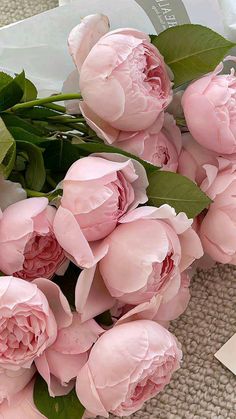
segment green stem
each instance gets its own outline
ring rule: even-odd
[[[73,124],[74,123],[69,123],[68,126],[74,130],[76,130],[82,133],[88,134],[86,133],[88,133],[88,129],[85,125],[81,123],[82,124],[77,123]]]
[[[58,189],[57,189],[47,193],[44,193],[28,189],[25,189],[28,198],[33,197],[44,197],[48,199],[50,203],[53,199],[58,197],[62,195],[63,191],[64,190]]]
[[[40,192],[28,189],[25,189],[26,193],[27,193],[27,197],[47,197],[48,194],[47,194]]]
[[[85,122],[85,119],[81,117],[82,118],[65,117],[61,115],[56,116],[50,117],[49,116],[50,121],[55,121],[65,123],[75,123],[80,122],[78,123],[83,122],[81,123]]]
[[[47,103],[43,105],[42,106],[46,108],[47,108],[63,113],[63,114],[66,113],[66,108],[63,106],[57,104],[53,104]]]
[[[13,111],[15,111],[21,109],[29,108],[55,102],[61,101],[78,99],[82,99],[82,96],[79,94],[57,94],[59,95],[55,95],[48,97],[40,99],[35,99],[37,100],[17,104],[10,109]]]

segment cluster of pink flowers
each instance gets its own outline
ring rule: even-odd
[[[179,365],[181,358],[181,349],[177,341],[167,329],[169,321],[179,316],[185,309],[189,300],[189,278],[186,270],[192,262],[203,254],[200,240],[191,226],[192,222],[184,213],[177,214],[168,204],[161,207],[138,206],[147,202],[146,190],[148,183],[144,167],[138,162],[116,154],[97,154],[77,160],[69,170],[63,182],[63,193],[58,209],[50,205],[45,197],[23,199],[7,206],[1,214],[0,229],[0,269],[4,274],[0,281],[0,378],[0,389],[1,409],[5,409],[9,401],[11,407],[14,395],[24,389],[38,371],[48,384],[49,393],[52,397],[67,394],[76,385],[77,395],[91,416],[101,415],[107,417],[109,412],[122,416],[130,414],[140,408],[144,401],[161,391]],[[54,274],[63,274],[67,268],[69,261],[82,268],[75,290],[75,308],[71,309],[67,299],[53,279]],[[98,324],[96,317],[110,309],[113,327],[107,328]],[[12,200],[18,200],[14,190]]]
[[[235,111],[236,81],[233,71],[228,75],[219,75],[221,66],[214,72],[192,83],[182,95],[178,94],[175,98],[182,98],[182,107],[177,103],[178,112],[183,110],[189,132],[182,133],[176,123],[172,87],[169,72],[160,53],[151,43],[147,35],[134,29],[121,29],[110,32],[108,18],[98,15],[86,17],[69,35],[69,48],[80,74],[80,86],[83,102],[68,104],[81,112],[89,125],[105,143],[129,152],[167,171],[177,172],[193,180],[213,200],[209,207],[193,221],[166,204],[158,208],[148,205],[147,189],[149,184],[145,169],[137,160],[115,153],[96,153],[73,162],[61,184],[62,196],[54,205],[44,197],[27,198],[20,185],[0,178],[0,270],[3,275],[0,279],[0,416],[5,419],[20,417],[44,418],[34,407],[32,396],[34,375],[38,372],[47,383],[51,397],[66,395],[74,388],[89,417],[116,415],[127,416],[140,409],[145,401],[159,393],[170,380],[173,372],[179,368],[182,356],[180,345],[177,340],[168,330],[169,322],[182,314],[188,305],[191,265],[206,253],[215,261],[226,263],[236,263],[236,157],[236,115]],[[64,275],[70,262],[81,269],[74,293],[75,306],[71,306],[60,288],[53,280],[55,275]],[[97,317],[109,311],[111,326],[105,326]]]

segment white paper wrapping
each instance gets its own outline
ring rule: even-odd
[[[89,14],[98,12],[108,15],[111,22],[111,28],[124,27],[134,27],[149,33],[155,33],[180,23],[190,22],[206,25],[224,35],[230,32],[231,40],[234,35],[235,22],[231,15],[226,13],[229,3],[233,4],[232,0],[85,0],[64,0],[60,2],[68,4],[1,29],[0,34],[0,66],[15,72],[19,72],[24,69],[28,77],[35,83],[42,94],[61,91],[63,82],[74,68],[73,63],[67,49],[67,40],[70,30],[80,22],[81,18]],[[236,6],[234,6],[234,17],[236,14]],[[223,13],[227,17],[223,20]]]

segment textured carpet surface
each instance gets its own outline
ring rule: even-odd
[[[219,265],[206,272],[200,272],[193,278],[191,289],[192,298],[186,313],[177,321],[173,322],[171,330],[177,337],[182,344],[184,355],[182,367],[175,375],[172,381],[160,395],[146,404],[143,410],[131,417],[138,419],[190,419],[194,418],[199,419],[209,418],[214,419],[236,419],[236,377],[219,363],[214,357],[214,353],[236,332],[236,268]],[[0,25],[2,26],[57,6],[57,0],[0,0]]]

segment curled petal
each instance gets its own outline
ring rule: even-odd
[[[78,279],[75,292],[76,309],[80,315],[83,322],[93,318],[109,309],[114,305],[115,301],[108,291],[105,285],[101,276],[98,268],[95,266],[91,268],[83,270]]]
[[[46,297],[49,303],[50,307],[53,312],[54,316],[56,320],[58,329],[64,328],[69,326],[72,322],[72,318],[73,318],[69,304],[65,296],[61,291],[59,286],[53,282],[49,280],[43,278],[39,278],[33,281],[43,293]]]
[[[153,297],[150,301],[142,303],[136,306],[130,310],[125,314],[116,322],[116,326],[120,324],[132,321],[144,319],[149,320],[153,320],[157,315],[160,306],[162,301],[162,296],[160,295],[156,295],[158,296]]]
[[[63,383],[63,386],[59,379],[54,376],[51,372],[50,366],[47,357],[47,353],[43,353],[42,355],[35,360],[35,364],[38,371],[48,385],[48,390],[51,397],[60,396],[66,395],[67,394],[71,391],[74,386],[73,382],[68,383]],[[65,359],[60,359],[61,369],[62,367],[62,372],[63,374],[65,363]],[[56,363],[59,362],[57,358]]]
[[[81,102],[80,105],[80,110],[89,126],[95,131],[98,136],[99,137],[103,139],[107,144],[111,144],[117,140],[119,135],[120,131],[113,127],[107,122],[101,118],[91,110],[85,102]]]
[[[54,232],[57,239],[62,248],[65,250],[69,259],[79,266],[86,268],[89,268],[93,266],[106,254],[108,247],[104,244],[102,242],[97,244],[91,244],[89,245],[83,234],[79,225],[71,211],[67,209],[60,206],[56,214],[54,221]]]
[[[85,17],[80,24],[75,27],[71,32],[68,39],[69,49],[70,52],[79,71],[80,71],[82,65],[93,46],[96,44],[99,39],[109,31],[109,21],[106,15],[98,14],[94,14]]]

